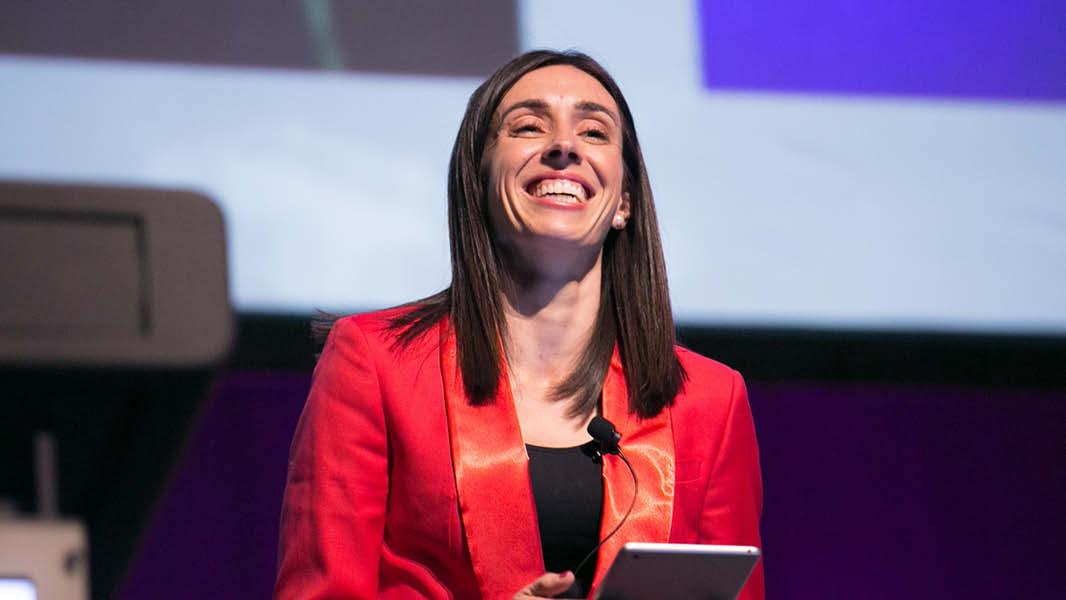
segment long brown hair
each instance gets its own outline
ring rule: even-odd
[[[631,207],[630,221],[623,230],[610,229],[604,245],[600,304],[593,333],[573,372],[555,388],[557,398],[575,398],[570,415],[588,415],[597,409],[604,379],[617,342],[626,378],[630,411],[647,419],[671,404],[687,378],[674,349],[676,341],[665,268],[653,199],[631,112],[617,84],[601,65],[583,53],[540,50],[521,54],[498,69],[471,96],[453,148],[449,166],[448,205],[452,279],[449,287],[434,295],[410,304],[415,308],[394,319],[389,326],[398,333],[398,344],[405,347],[447,316],[457,340],[458,361],[470,402],[476,405],[492,402],[496,394],[503,358],[499,339],[506,334],[501,295],[506,276],[489,224],[487,210],[487,179],[480,168],[497,105],[516,81],[530,71],[552,65],[572,65],[597,79],[614,99],[622,115],[623,158]]]

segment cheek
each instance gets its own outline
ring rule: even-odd
[[[487,178],[487,187],[485,196],[489,215],[494,218],[500,213],[502,205],[506,200],[505,196],[506,192],[506,174],[500,169],[498,164],[489,163],[488,167]]]
[[[491,151],[484,159],[482,165],[483,180],[487,182],[487,190],[491,196],[498,195],[506,175],[504,167],[505,162],[500,155],[500,150],[497,148]]]
[[[625,165],[620,152],[615,155],[610,163],[611,167],[611,177],[614,187],[619,190],[619,194],[623,192],[626,186],[626,182],[627,178]]]
[[[490,158],[487,164],[487,200],[490,212],[495,210],[509,212],[514,211],[518,198],[513,197],[520,193],[516,183],[522,158],[514,153],[498,152]]]
[[[620,148],[614,147],[599,147],[593,152],[588,153],[591,165],[602,186],[607,190],[620,194],[625,186],[625,165]]]
[[[498,162],[494,162],[489,165],[488,183],[490,195],[497,197],[504,193],[507,187],[508,174],[504,166]]]
[[[486,192],[485,196],[487,220],[494,234],[498,236],[508,229],[509,217],[512,210],[508,197],[506,172],[497,164],[491,162],[487,165],[486,180]]]

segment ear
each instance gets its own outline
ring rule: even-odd
[[[631,213],[630,195],[628,191],[625,192],[623,192],[621,200],[616,210],[615,215],[623,217],[627,222]]]

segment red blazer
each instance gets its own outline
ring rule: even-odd
[[[528,475],[528,461],[505,376],[496,403],[478,408],[467,404],[455,360],[455,342],[445,325],[401,351],[392,348],[395,337],[384,327],[396,309],[341,319],[334,327],[314,373],[313,385],[293,440],[283,504],[276,599],[360,598],[507,599],[544,572],[536,515]],[[743,382],[737,371],[679,347],[678,355],[690,378],[673,407],[643,422],[627,412],[625,380],[616,352],[604,384],[602,413],[622,433],[621,444],[637,473],[640,489],[633,512],[618,533],[600,549],[594,586],[599,583],[621,545],[628,541],[760,545],[761,479],[755,433]],[[604,459],[604,508],[601,532],[609,532],[624,514],[633,492],[630,474],[615,456]],[[761,561],[740,596],[745,600],[764,598]]]

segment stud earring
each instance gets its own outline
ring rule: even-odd
[[[615,215],[612,224],[614,228],[619,229],[623,229],[626,224],[625,218],[621,215]]]

